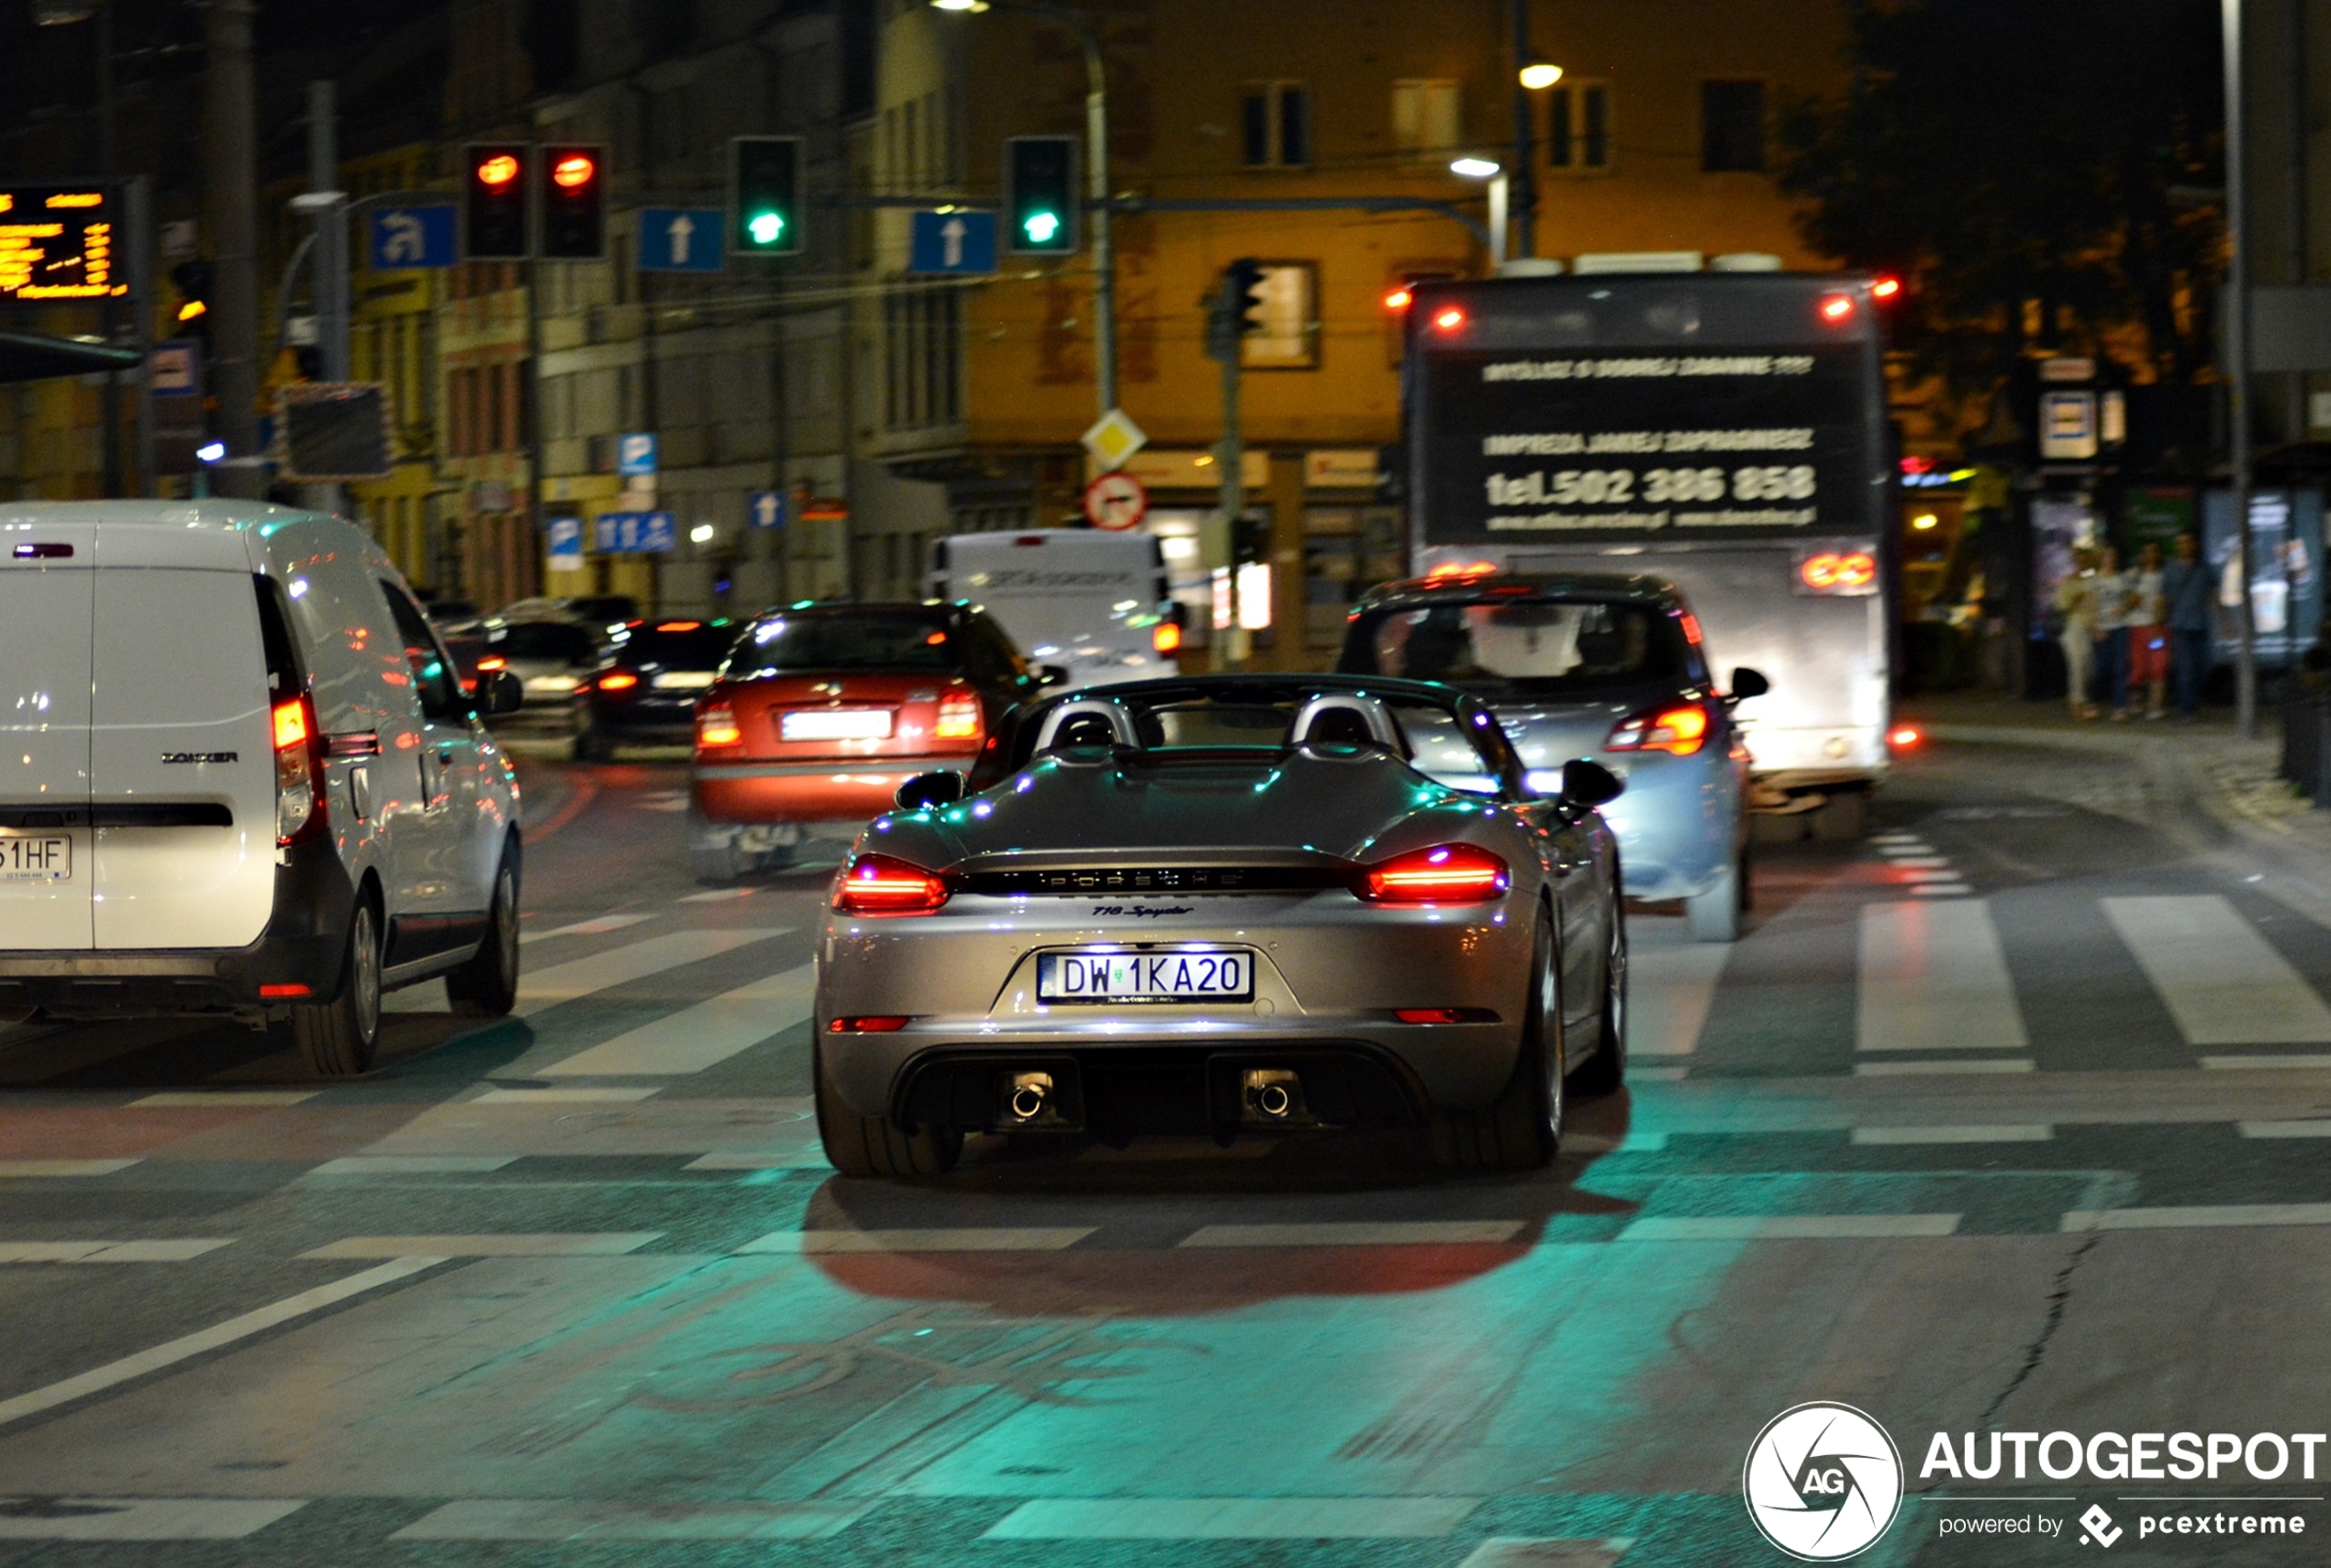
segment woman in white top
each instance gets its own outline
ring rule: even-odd
[[[2099,546],[2095,580],[2098,695],[2110,695],[2114,718],[2126,718],[2128,694],[2127,665],[2127,626],[2135,573],[2122,570],[2114,546]]]
[[[2134,579],[2127,634],[2128,682],[2132,693],[2140,686],[2147,692],[2146,719],[2161,719],[2169,665],[2169,630],[2168,625],[2160,545],[2149,542],[2143,547]],[[2131,717],[2126,706],[2116,717]]]
[[[2058,584],[2052,605],[2062,619],[2058,639],[2063,652],[2067,676],[2067,700],[2073,717],[2094,718],[2096,711],[2088,699],[2098,622],[2097,576],[2092,554],[2085,549],[2075,551],[2075,570]]]

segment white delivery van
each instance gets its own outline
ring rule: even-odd
[[[1176,674],[1181,630],[1158,539],[1143,532],[1065,528],[950,536],[934,542],[925,587],[928,597],[974,602],[993,615],[1032,664],[1065,669],[1066,685],[1077,687]]]
[[[246,502],[130,502],[0,505],[0,1015],[71,1018],[218,1013],[265,1026],[324,1075],[363,1072],[375,1050],[383,990],[442,974],[457,1007],[490,1015],[508,1012],[517,989],[519,840],[516,779],[479,717],[517,706],[517,682],[497,674],[471,700],[404,580],[364,532],[339,519]]]

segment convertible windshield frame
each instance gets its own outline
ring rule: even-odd
[[[1624,595],[1528,592],[1487,585],[1479,590],[1410,598],[1362,608],[1353,618],[1339,667],[1347,674],[1388,676],[1383,665],[1396,651],[1407,664],[1394,678],[1438,682],[1469,690],[1554,698],[1587,698],[1653,685],[1705,685],[1710,677],[1681,606]],[[1540,673],[1526,668],[1531,660],[1552,665],[1567,658],[1567,665]]]

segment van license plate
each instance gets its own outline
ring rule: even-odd
[[[1255,957],[1245,950],[1181,950],[1160,951],[1109,952],[1075,951],[1043,955],[1039,958],[1038,995],[1039,1002],[1082,1003],[1156,1003],[1253,1000],[1255,984]]]
[[[62,833],[24,833],[0,828],[0,882],[62,882],[72,880],[72,838]]]

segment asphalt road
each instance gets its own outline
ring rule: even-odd
[[[913,1188],[839,1181],[819,1155],[806,1095],[809,963],[824,874],[812,869],[708,893],[686,876],[676,766],[528,767],[527,981],[519,1017],[485,1027],[447,1016],[439,986],[397,995],[379,1070],[322,1088],[248,1030],[170,1024],[17,1028],[0,1043],[0,1564],[837,1563],[1723,1564],[1784,1561],[1753,1532],[1739,1488],[1751,1440],[1785,1407],[1827,1398],[1868,1410],[1901,1448],[1912,1493],[1865,1562],[2029,1563],[2078,1552],[2084,1509],[2112,1513],[2115,1562],[2320,1562],[2314,1538],[2138,1537],[2139,1496],[2219,1497],[2208,1509],[2287,1513],[2331,1533],[2326,1482],[1956,1482],[1918,1473],[1931,1433],[2323,1430],[2331,1352],[2320,1330],[2331,1268],[2331,907],[2285,872],[2221,843],[2174,799],[2108,816],[2034,787],[2062,759],[1967,746],[1903,767],[1867,845],[1763,849],[1753,932],[1733,950],[1690,944],[1674,911],[1637,911],[1631,1091],[1579,1106],[1559,1167],[1530,1179],[1444,1179],[1400,1140],[1287,1147],[1143,1144],[1050,1160],[978,1150],[953,1179]],[[1946,1518],[2035,1520],[2032,1534],[1946,1534]]]

